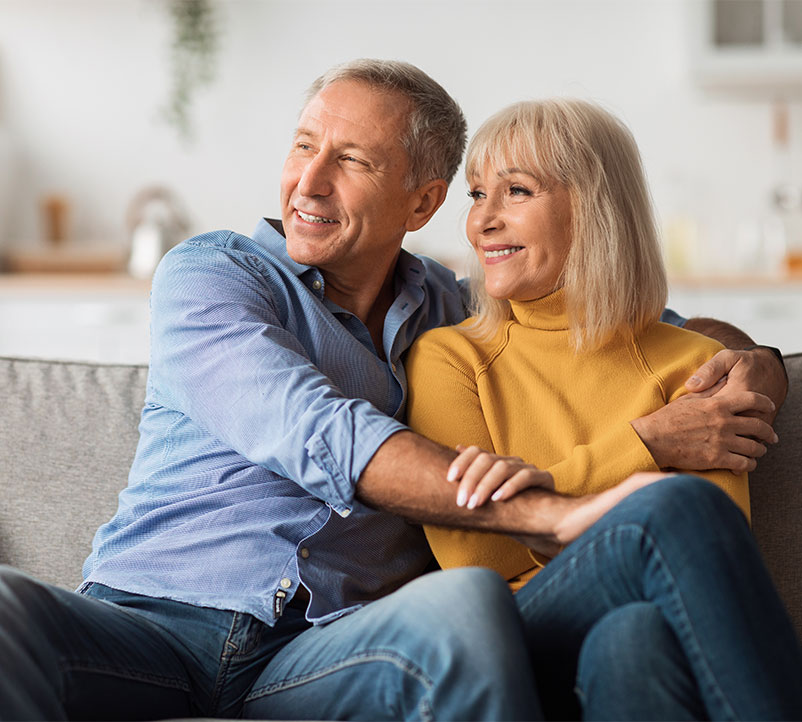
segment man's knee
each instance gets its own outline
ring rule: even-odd
[[[45,585],[34,578],[16,568],[5,565],[0,565],[0,608],[7,611],[11,608],[30,609],[33,601],[44,593]]]

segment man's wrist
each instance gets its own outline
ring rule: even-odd
[[[787,383],[788,381],[787,369],[786,369],[782,352],[778,348],[760,344],[754,344],[741,349],[745,351],[764,350],[771,352],[775,356],[779,363]]]

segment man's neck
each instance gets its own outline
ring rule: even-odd
[[[345,279],[323,272],[327,298],[345,310],[353,314],[363,322],[368,329],[378,354],[384,359],[383,345],[382,341],[385,318],[395,298],[395,279],[396,257],[382,275],[374,274],[369,279]]]

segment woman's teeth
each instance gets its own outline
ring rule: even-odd
[[[336,223],[335,220],[313,215],[302,212],[296,209],[298,214],[303,220],[307,222],[320,223]]]
[[[489,251],[485,251],[484,254],[486,258],[494,258],[507,255],[510,255],[523,249],[523,247],[512,247],[501,250]]]

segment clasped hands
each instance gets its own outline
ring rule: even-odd
[[[751,351],[722,350],[697,370],[686,383],[688,393],[647,416],[634,420],[631,424],[649,450],[659,468],[697,470],[728,469],[738,473],[755,470],[757,460],[766,453],[767,445],[779,441],[771,425],[787,391],[787,379],[776,358],[769,350],[759,348]],[[449,466],[447,480],[458,483],[457,506],[475,509],[490,501],[505,501],[527,488],[537,487],[554,490],[554,482],[550,473],[525,462],[521,458],[498,455],[473,446],[458,446],[459,454]],[[563,528],[564,541],[571,541],[620,500],[637,489],[666,477],[667,473],[637,473],[612,489],[585,498],[567,521],[569,528]]]

